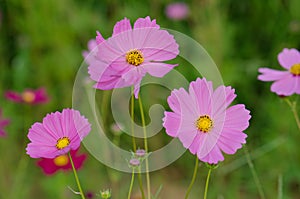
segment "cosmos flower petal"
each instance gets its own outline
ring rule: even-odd
[[[210,152],[211,153],[208,153],[205,157],[201,157],[201,158],[198,156],[199,159],[210,164],[216,164],[220,161],[223,161],[224,160],[224,156],[222,155],[221,151],[217,145],[215,145]]]
[[[56,144],[57,143],[57,139],[59,139],[56,134],[50,134],[48,130],[44,128],[43,124],[36,122],[38,123],[33,124],[31,128],[29,130],[28,136],[29,140],[31,140],[37,143],[41,144],[45,143],[44,144],[48,146],[52,146]]]
[[[113,30],[113,36],[114,36],[120,33],[132,30],[131,23],[130,25],[130,20],[125,17],[124,19],[116,23]]]
[[[291,73],[290,76],[279,80],[274,82],[271,87],[271,91],[276,93],[278,95],[290,96],[291,95],[297,91],[299,90],[300,84],[299,86],[299,81],[296,79],[299,79],[299,77],[292,77]]]
[[[134,95],[136,99],[138,99],[140,88],[141,79],[139,82],[135,83],[134,88]]]
[[[251,117],[250,115],[250,111],[247,110],[243,104],[238,104],[228,108],[226,112],[226,119],[224,124],[224,128],[236,129],[237,130],[242,131],[249,127],[249,121]]]
[[[267,68],[260,68],[259,71],[261,73],[263,73],[258,76],[259,81],[260,80],[263,81],[272,81],[279,80],[286,77],[290,75],[291,74],[287,71],[283,71],[275,70]]]
[[[58,151],[55,147],[49,146],[47,146],[40,144],[29,143],[27,146],[26,150],[28,155],[32,158],[54,158],[59,155],[58,152]]]
[[[181,121],[180,115],[177,114],[172,112],[167,112],[167,111],[164,113],[165,117],[163,119],[163,125],[166,129],[166,133],[170,136],[173,137],[177,137],[179,128]]]
[[[198,116],[207,114],[210,115],[212,106],[211,99],[213,92],[212,82],[210,81],[206,81],[206,79],[204,77],[203,79],[197,78],[196,81],[191,82],[189,89],[190,94],[191,92],[191,96],[197,103],[197,107],[195,107],[193,108],[199,110],[199,114]]]
[[[202,143],[203,137],[202,139],[203,135],[204,134],[197,133],[197,134],[194,138],[193,142],[192,143],[189,147],[190,152],[195,155],[197,153],[200,146],[201,141]]]
[[[60,114],[57,110],[57,112],[49,114],[43,119],[43,124],[44,128],[48,131],[49,134],[53,135],[53,137],[58,138],[64,137],[65,136],[61,125],[60,118]]]
[[[179,113],[181,113],[181,109],[179,100],[177,96],[176,97],[176,92],[171,92],[171,94],[167,99],[167,103],[168,101],[169,106],[173,111],[175,113],[181,114]]]
[[[219,146],[221,150],[228,154],[234,154],[236,151],[242,147],[242,144],[246,143],[246,141],[247,135],[240,131],[238,131],[230,129],[224,129],[222,134],[218,142],[218,146]]]
[[[142,66],[145,70],[147,72],[151,75],[155,77],[160,77],[160,78],[164,76],[169,72],[175,67],[179,65],[177,64],[170,64],[155,62],[150,62],[146,63]]]
[[[11,101],[16,102],[22,102],[22,96],[20,94],[13,91],[8,91],[6,92],[5,93],[5,98]]]
[[[148,35],[146,39],[144,41],[141,39],[135,41],[142,41],[144,42],[136,42],[136,45],[139,46],[144,56],[146,61],[164,61],[168,60],[173,59],[177,56],[179,52],[179,48],[178,44],[174,41],[174,36],[170,34],[165,30],[161,30],[153,28],[147,28],[143,29],[138,29],[134,32],[134,36],[135,38],[142,37],[142,35]]]
[[[296,49],[290,49],[284,48],[282,52],[278,54],[278,61],[282,67],[287,68],[285,69],[289,69],[295,64],[299,64],[300,62],[300,52]]]
[[[97,45],[99,45],[103,42],[105,41],[105,40],[99,31],[96,31],[97,36],[96,37],[96,41]]]
[[[160,26],[156,24],[156,20],[155,19],[151,21],[150,17],[148,16],[144,18],[141,18],[137,19],[135,23],[134,24],[134,29],[141,28],[147,28],[152,27],[150,28],[155,28],[159,29],[160,27]]]
[[[192,144],[194,140],[197,135],[197,131],[195,128],[191,131],[183,131],[179,132],[178,137],[179,139],[182,143],[184,147],[188,149]]]
[[[0,128],[2,128],[10,124],[10,120],[6,119],[4,120],[0,120]],[[1,115],[0,114],[0,116],[1,116]],[[0,117],[0,119],[1,119],[1,118]]]
[[[196,120],[199,116],[199,114],[195,108],[196,104],[195,100],[189,96],[189,94],[182,88],[178,89],[180,90],[173,90],[172,92],[178,99],[181,114],[185,117],[189,118],[194,119]]]

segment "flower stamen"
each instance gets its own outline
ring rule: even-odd
[[[209,132],[212,128],[213,126],[213,122],[209,116],[208,115],[204,115],[202,116],[201,116],[197,119],[196,124],[197,129],[202,132],[205,133]]]
[[[127,51],[126,58],[127,63],[131,64],[132,65],[137,66],[143,63],[144,62],[144,58],[142,52],[138,50],[132,50],[128,52]]]
[[[32,103],[34,101],[35,97],[35,96],[34,92],[30,91],[24,91],[22,94],[22,98],[24,102],[28,103]]]
[[[290,71],[293,75],[297,76],[300,76],[300,63],[296,63],[298,64],[294,64],[290,69]]]
[[[68,137],[64,137],[57,140],[56,148],[60,150],[66,147],[70,144],[70,141]]]
[[[68,164],[69,160],[67,155],[61,155],[57,157],[53,160],[55,165],[58,166],[66,166]]]

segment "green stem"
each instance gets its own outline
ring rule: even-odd
[[[207,177],[205,186],[204,199],[208,198],[207,197],[209,183],[210,175],[211,177],[212,168],[209,168],[208,174]]]
[[[75,178],[79,191],[82,199],[85,199],[85,196],[82,190],[79,180],[77,173],[75,168],[74,163],[71,156],[70,151],[68,154],[70,160],[70,164],[71,163]]]
[[[185,197],[185,199],[187,199],[191,191],[193,185],[195,181],[197,174],[199,161],[197,155],[196,156],[194,171],[192,179],[187,191]]]
[[[134,182],[134,173],[135,175],[134,170],[133,168],[132,173],[131,181],[129,189],[128,196],[127,198],[130,199],[133,186]]]
[[[140,95],[138,97],[140,110],[142,122],[144,137],[144,147],[147,154],[148,152],[148,147],[147,136],[145,120],[143,107],[142,102]],[[151,192],[150,188],[151,188],[150,184],[149,167],[148,156],[145,160],[146,168],[146,174],[147,190],[147,198],[150,199],[151,199]]]
[[[259,179],[254,167],[254,165],[252,161],[246,145],[244,145],[244,151],[246,156],[247,162],[251,171],[253,177],[259,193],[261,199],[265,199],[265,195],[263,191],[262,186]]]
[[[135,153],[136,150],[136,143],[134,133],[134,123],[135,125],[134,118],[134,98],[133,89],[134,89],[132,86],[132,90],[131,103],[131,119],[132,117],[131,123],[132,139],[133,149]]]
[[[142,182],[142,179],[140,167],[139,168],[138,178],[140,190],[142,195],[142,199],[145,199],[145,195]]]
[[[290,107],[291,109],[297,124],[299,131],[300,129],[300,121],[297,111],[296,106],[296,102],[293,102],[293,103],[289,100],[290,99],[286,97],[284,98],[287,103]]]

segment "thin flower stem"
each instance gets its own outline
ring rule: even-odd
[[[193,176],[190,184],[187,190],[185,197],[185,199],[187,199],[191,191],[193,185],[195,181],[197,174],[199,162],[197,155],[196,156],[194,171]]]
[[[289,99],[289,98],[286,97],[284,98],[287,103],[290,107],[291,109],[297,124],[299,131],[300,129],[300,120],[297,112],[296,105],[296,100],[295,102],[291,102]]]
[[[252,161],[246,145],[244,145],[244,151],[246,156],[247,162],[251,171],[253,177],[259,193],[261,199],[265,199],[265,195],[261,184],[257,174],[255,170],[254,165]]]
[[[145,121],[144,112],[142,102],[140,95],[138,97],[140,110],[142,122],[144,137],[144,145],[146,153],[148,153],[148,149],[147,134],[146,130]],[[148,156],[145,160],[146,168],[146,174],[147,190],[147,198],[150,199],[151,199],[151,192],[150,188],[151,188],[150,184],[149,167]]]
[[[210,175],[211,177],[212,168],[209,168],[208,174],[207,177],[205,186],[204,199],[208,198],[207,197],[209,183]]]
[[[136,148],[136,143],[134,133],[134,102],[135,98],[134,97],[134,93],[133,95],[132,93],[131,100],[131,118],[132,116],[131,125],[132,137],[133,149],[135,153],[137,146]],[[138,177],[139,187],[142,195],[142,199],[145,199],[145,195],[143,187],[142,176],[141,178],[141,173],[139,170]],[[132,86],[132,92],[133,94],[133,92],[134,88]]]
[[[133,186],[134,182],[134,177],[135,175],[134,170],[133,168],[132,173],[131,181],[129,189],[128,196],[127,198],[130,199]]]
[[[140,190],[142,195],[142,199],[145,199],[145,195],[142,182],[142,179],[140,167],[139,168],[138,178]]]
[[[134,123],[135,125],[134,120],[134,100],[133,87],[132,89],[131,104],[131,119],[132,117],[131,124],[132,139],[133,149],[135,153],[136,150],[136,143],[134,133]]]
[[[85,196],[82,190],[78,176],[75,168],[74,163],[71,156],[70,151],[68,154],[70,160],[70,164],[71,163],[75,178],[79,191],[82,199],[85,199]]]

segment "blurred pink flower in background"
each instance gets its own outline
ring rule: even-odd
[[[296,93],[296,94],[300,94],[300,52],[296,49],[290,49],[284,48],[283,51],[278,54],[278,61],[281,66],[286,69],[288,70],[284,71],[281,71],[268,68],[259,68],[259,72],[262,73],[258,77],[259,80],[264,81],[276,81],[272,84],[271,88],[271,91],[276,93],[277,95],[284,96],[289,96]]]
[[[179,53],[179,47],[175,40],[173,35],[169,34],[166,30],[161,30],[159,25],[156,24],[156,20],[151,20],[149,16],[145,18],[140,18],[135,21],[133,29],[129,20],[125,18],[115,24],[112,37],[105,40],[98,31],[96,39],[98,47],[94,63],[89,63],[91,59],[87,61],[89,65],[88,69],[91,79],[97,82],[94,86],[95,88],[105,90],[134,86],[134,94],[137,99],[140,88],[140,84],[143,78],[147,73],[156,77],[162,77],[174,68],[178,64],[168,64],[162,62],[175,58]]]
[[[186,19],[189,13],[189,8],[186,3],[180,2],[175,2],[177,3],[172,3],[167,6],[165,10],[165,13],[168,18],[175,20],[181,20]]]
[[[40,88],[36,90],[30,89],[25,89],[22,93],[18,93],[13,91],[7,91],[5,94],[5,98],[13,102],[19,103],[34,104],[43,104],[48,102],[49,100],[49,98],[44,88]]]
[[[90,39],[92,40],[89,40],[87,45],[88,49],[88,50],[83,51],[82,54],[84,58],[86,63],[89,64],[91,64],[95,62],[96,61],[95,54],[91,52],[94,50],[96,50],[97,44],[96,40],[94,39]]]
[[[224,159],[222,151],[227,154],[234,154],[246,141],[247,136],[243,131],[248,128],[251,116],[243,104],[239,104],[228,107],[236,97],[235,90],[230,87],[220,86],[214,91],[212,83],[213,82],[198,78],[197,80],[190,83],[189,89],[189,93],[182,88],[173,90],[168,98],[168,103],[173,112],[165,112],[164,122],[163,125],[166,129],[166,133],[170,136],[179,138],[185,148],[189,149],[192,154],[196,154],[201,161],[211,164],[216,164]]]
[[[64,154],[56,157],[52,159],[44,158],[40,159],[37,163],[38,166],[42,168],[43,172],[47,175],[51,175],[58,171],[58,170],[62,170],[66,171],[68,170],[72,170],[72,166],[69,158],[68,155]],[[79,149],[75,150],[71,150],[70,153],[76,169],[77,170],[82,167],[83,163],[85,160],[87,156],[86,154],[77,154],[78,150]]]
[[[0,108],[0,137],[2,137],[6,136],[6,131],[5,133],[4,129],[8,124],[9,126],[10,121],[11,120],[2,118],[2,111]]]
[[[63,155],[67,153],[71,150],[76,150],[80,145],[82,139],[87,136],[91,129],[91,125],[85,117],[81,115],[79,111],[71,109],[65,109],[61,112],[57,112],[48,114],[44,118],[42,123],[37,122],[33,124],[29,130],[28,137],[31,142],[27,146],[26,150],[28,155],[33,158],[54,158],[60,155]]]

